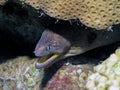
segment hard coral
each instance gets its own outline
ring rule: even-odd
[[[41,90],[41,88],[39,88],[39,86],[41,83],[41,81],[43,77],[44,73],[43,69],[39,70],[34,67],[34,65],[37,60],[37,58],[34,58],[32,59],[27,56],[20,56],[15,58],[9,59],[7,59],[9,60],[3,63],[0,63],[0,90]]]
[[[109,58],[108,58],[100,64],[94,67],[94,73],[91,74],[88,78],[86,86],[87,90],[120,90],[120,48],[116,50],[115,53],[111,54]]]
[[[41,9],[47,14],[52,17],[59,18],[57,19],[67,20],[76,18],[80,19],[80,21],[84,24],[89,27],[95,28],[99,30],[100,29],[104,29],[112,25],[120,23],[120,0],[19,0],[31,5],[35,8],[37,9]]]

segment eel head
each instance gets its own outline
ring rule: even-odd
[[[49,30],[45,30],[42,35],[35,48],[34,54],[36,55],[34,56],[40,57],[40,60],[36,62],[35,67],[38,69],[42,68],[46,68],[48,67],[58,60],[62,59],[65,53],[67,53],[67,51],[69,51],[70,46],[70,42],[66,39],[58,34],[55,33]]]

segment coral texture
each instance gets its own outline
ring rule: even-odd
[[[67,64],[69,65],[65,64],[67,65],[62,66],[52,78],[50,81],[49,79],[49,81],[44,89],[45,90],[84,90],[85,88],[86,79],[87,79],[89,73],[91,73],[93,69],[93,65],[89,64],[81,65],[75,65]]]
[[[94,73],[89,76],[87,81],[86,88],[87,86],[87,90],[120,90],[120,49],[117,49],[114,54],[113,54],[103,62],[100,64],[94,67]]]
[[[0,90],[38,90],[39,88],[39,86],[41,82],[43,75],[44,74],[43,69],[41,70],[36,69],[34,66],[34,65],[37,60],[36,58],[32,59],[28,58],[30,57],[24,56],[20,56],[18,57],[14,58],[16,59],[9,59],[7,62],[0,64]]]
[[[77,18],[84,24],[89,27],[95,28],[99,30],[102,29],[104,29],[115,24],[116,24],[120,23],[120,0],[19,0],[25,3],[29,4],[35,8],[37,9],[41,9],[47,14],[52,17],[59,18],[57,19],[67,20]]]

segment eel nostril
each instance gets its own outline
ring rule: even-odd
[[[34,51],[33,54],[34,52],[35,56],[39,57],[40,56],[38,52]]]

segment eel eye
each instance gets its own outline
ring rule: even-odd
[[[53,47],[49,44],[46,48],[47,51],[50,51],[52,48]]]

